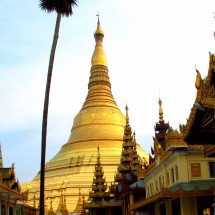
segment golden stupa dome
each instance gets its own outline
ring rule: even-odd
[[[108,69],[106,65],[106,57],[102,45],[102,40],[104,35],[101,29],[99,20],[98,18],[97,29],[94,35],[96,40],[96,44],[94,52],[92,56],[92,63],[91,74],[89,79],[88,90],[88,94],[83,106],[79,113],[75,117],[72,128],[70,137],[67,144],[74,143],[82,141],[107,139],[105,140],[121,140],[124,127],[125,123],[125,117],[119,109],[112,95],[111,89],[111,85],[108,74]]]

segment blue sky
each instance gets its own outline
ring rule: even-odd
[[[53,157],[68,140],[74,117],[80,109],[86,97],[91,64],[91,58],[95,45],[93,34],[96,28],[97,19],[96,14],[100,12],[101,27],[105,34],[103,45],[107,57],[113,95],[123,113],[126,102],[128,103],[131,126],[136,131],[136,139],[142,147],[149,153],[154,133],[154,125],[158,120],[158,105],[159,93],[163,102],[164,118],[175,130],[181,123],[185,123],[195,99],[196,91],[194,86],[195,78],[195,64],[204,78],[207,73],[209,56],[208,51],[215,53],[215,40],[213,36],[215,29],[214,11],[215,2],[211,0],[192,0],[188,1],[184,0],[155,0],[151,1],[139,0],[130,1],[126,0],[93,0],[89,1],[79,1],[72,17],[62,19],[54,67],[50,101],[47,144],[47,161]],[[43,102],[48,63],[56,17],[55,13],[47,14],[39,8],[39,1],[20,0],[18,4],[16,0],[4,0],[0,6],[0,97],[1,103],[0,126],[0,140],[2,147],[4,165],[8,167],[15,163],[16,176],[21,182],[30,181],[40,169],[40,146]]]

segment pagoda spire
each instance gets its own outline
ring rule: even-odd
[[[100,160],[100,147],[98,145],[97,149],[98,153],[97,154],[97,166],[100,166],[101,165]]]
[[[122,153],[120,163],[118,167],[118,172],[115,177],[115,182],[117,182],[122,185],[126,187],[127,186],[131,183],[137,179],[137,172],[140,168],[140,164],[139,157],[136,150],[136,146],[135,131],[132,137],[132,131],[129,122],[128,107],[126,104],[126,124],[124,128],[124,133],[123,142]],[[132,177],[127,177],[130,175]]]
[[[62,215],[68,215],[68,212],[66,204],[66,196],[64,196],[63,199],[63,206],[61,210]]]
[[[166,124],[163,117],[163,113],[162,102],[160,98],[159,99],[158,103],[159,105],[159,122],[156,123],[154,128],[155,130],[155,137],[161,146],[164,151],[165,149],[165,138],[167,131],[169,127],[169,125],[167,122]]]
[[[159,122],[164,122],[163,115],[162,102],[160,98],[159,99],[158,103],[159,105]]]
[[[64,201],[63,200],[63,194],[61,190],[61,195],[60,199],[57,210],[55,211],[57,212],[61,212],[61,209],[62,211]]]
[[[107,188],[107,185],[104,183],[106,182],[104,177],[103,167],[101,166],[100,159],[100,150],[99,145],[97,149],[98,151],[97,156],[97,160],[95,168],[93,183],[92,188],[92,192],[90,192],[89,197],[95,199],[99,199],[104,197],[108,197],[109,195],[109,193],[105,192]]]
[[[129,117],[128,112],[128,108],[127,103],[125,108],[126,112],[126,124],[129,124]]]
[[[132,157],[131,168],[134,172],[134,170],[136,171],[140,170],[141,167],[140,162],[139,156],[137,152],[137,149],[136,144],[137,146],[135,135],[136,135],[134,131],[133,134],[133,139],[134,145]]]
[[[79,213],[81,213],[83,209],[83,200],[81,194],[81,188],[79,188],[79,195],[76,207],[74,211],[74,212]]]
[[[88,85],[88,94],[82,108],[83,109],[95,107],[112,107],[118,110],[120,110],[119,109],[113,97],[111,90],[111,85],[108,73],[107,62],[106,56],[104,51],[103,48],[102,41],[103,43],[104,34],[102,30],[101,29],[99,17],[98,16],[97,28],[94,34],[95,41],[96,43],[93,55],[92,54],[91,63],[92,67],[91,68],[91,72]]]
[[[33,207],[36,208],[36,198],[34,194],[33,201]]]
[[[103,42],[104,34],[102,30],[101,29],[99,17],[99,14],[98,17],[97,28],[94,34],[94,36],[96,43],[94,52],[91,60],[91,64],[92,66],[99,65],[107,66],[107,61],[106,56],[104,52],[102,42]]]
[[[2,154],[1,143],[0,145],[0,168],[3,168],[3,159]]]
[[[50,205],[50,209],[49,207],[48,215],[55,215],[52,204],[52,200],[51,198]]]
[[[129,123],[129,121],[128,108],[127,103],[125,108],[126,112],[126,124],[124,128],[124,135],[123,140],[127,142],[127,141],[131,141],[132,139],[132,130]]]
[[[68,215],[68,212],[66,204],[66,196],[64,196],[61,190],[61,194],[60,201],[58,207],[56,211],[57,213],[61,213],[63,215]]]
[[[87,214],[86,211],[83,206],[84,206],[84,195],[82,198],[81,194],[81,190],[79,187],[79,199],[78,199],[76,207],[74,211],[75,212],[78,214],[82,215],[86,215]]]

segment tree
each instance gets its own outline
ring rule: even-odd
[[[43,116],[42,123],[42,127],[41,148],[41,159],[40,180],[40,199],[39,206],[40,204],[39,213],[40,215],[44,215],[44,207],[45,175],[45,164],[46,148],[47,126],[48,114],[49,98],[51,82],[53,66],[54,62],[55,52],[57,44],[58,38],[61,19],[61,16],[71,16],[73,13],[72,9],[76,4],[77,6],[77,0],[40,0],[40,5],[41,9],[47,12],[53,12],[53,11],[57,12],[57,16],[54,34],[52,46],[49,61],[48,71],[47,78],[45,94],[44,103]]]

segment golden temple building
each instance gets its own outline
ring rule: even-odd
[[[145,192],[141,192],[143,199],[133,197],[134,201],[128,203],[128,207],[127,212],[122,214],[172,215],[209,215],[215,214],[215,205],[214,201],[215,189],[215,125],[215,55],[210,53],[208,74],[203,80],[198,70],[196,70],[197,74],[195,85],[197,89],[196,97],[188,119],[185,125],[180,125],[180,131],[174,130],[169,124],[164,122],[162,104],[159,98],[159,121],[155,126],[155,130],[154,145],[151,150],[152,154],[149,159],[149,164],[146,170],[146,174],[143,180]],[[134,194],[130,191],[129,196]]]
[[[3,162],[3,158],[1,148],[1,144],[0,147],[0,214],[3,215],[37,215],[39,210],[35,208],[21,203],[22,201],[23,203],[27,200],[28,194],[28,192],[22,192],[21,187],[18,180],[16,178],[15,171],[15,167],[14,162],[11,167],[4,167]]]
[[[196,80],[197,95],[189,116],[185,125],[180,125],[180,131],[173,129],[169,124],[164,121],[162,103],[159,98],[159,122],[156,123],[154,128],[155,132],[154,143],[149,156],[149,163],[144,165],[140,166],[136,156],[135,145],[135,135],[132,136],[131,129],[129,124],[127,110],[126,113],[126,123],[124,131],[123,144],[121,157],[121,161],[118,167],[118,172],[115,177],[115,183],[110,187],[109,192],[103,192],[97,193],[99,187],[105,191],[106,187],[97,178],[97,184],[92,186],[92,191],[95,196],[91,195],[91,199],[84,204],[84,208],[89,209],[89,215],[98,215],[102,214],[109,215],[210,215],[215,214],[215,152],[215,60],[215,55],[210,54],[209,68],[207,77],[202,79],[198,69]],[[107,194],[111,195],[111,199],[107,199]],[[121,204],[121,210],[115,211]],[[99,196],[99,199],[94,198]],[[138,174],[140,172],[145,174]]]
[[[124,127],[126,123],[125,115],[119,109],[113,97],[111,90],[111,85],[108,73],[107,61],[102,43],[104,35],[98,18],[97,30],[94,34],[96,45],[91,61],[91,68],[88,89],[88,93],[85,101],[81,109],[74,119],[73,124],[68,142],[63,145],[60,150],[50,161],[46,163],[45,170],[45,204],[49,208],[51,208],[50,213],[56,212],[62,203],[63,198],[67,212],[74,212],[80,202],[79,190],[81,189],[82,196],[87,198],[92,187],[95,166],[97,162],[97,147],[100,147],[101,162],[103,167],[105,179],[108,187],[114,181],[114,177],[120,162],[123,141]],[[21,185],[23,191],[28,191],[28,205],[38,207],[39,202],[40,180],[40,171],[32,181]],[[140,162],[148,161],[148,154],[140,148],[139,144],[135,145],[140,158]]]

